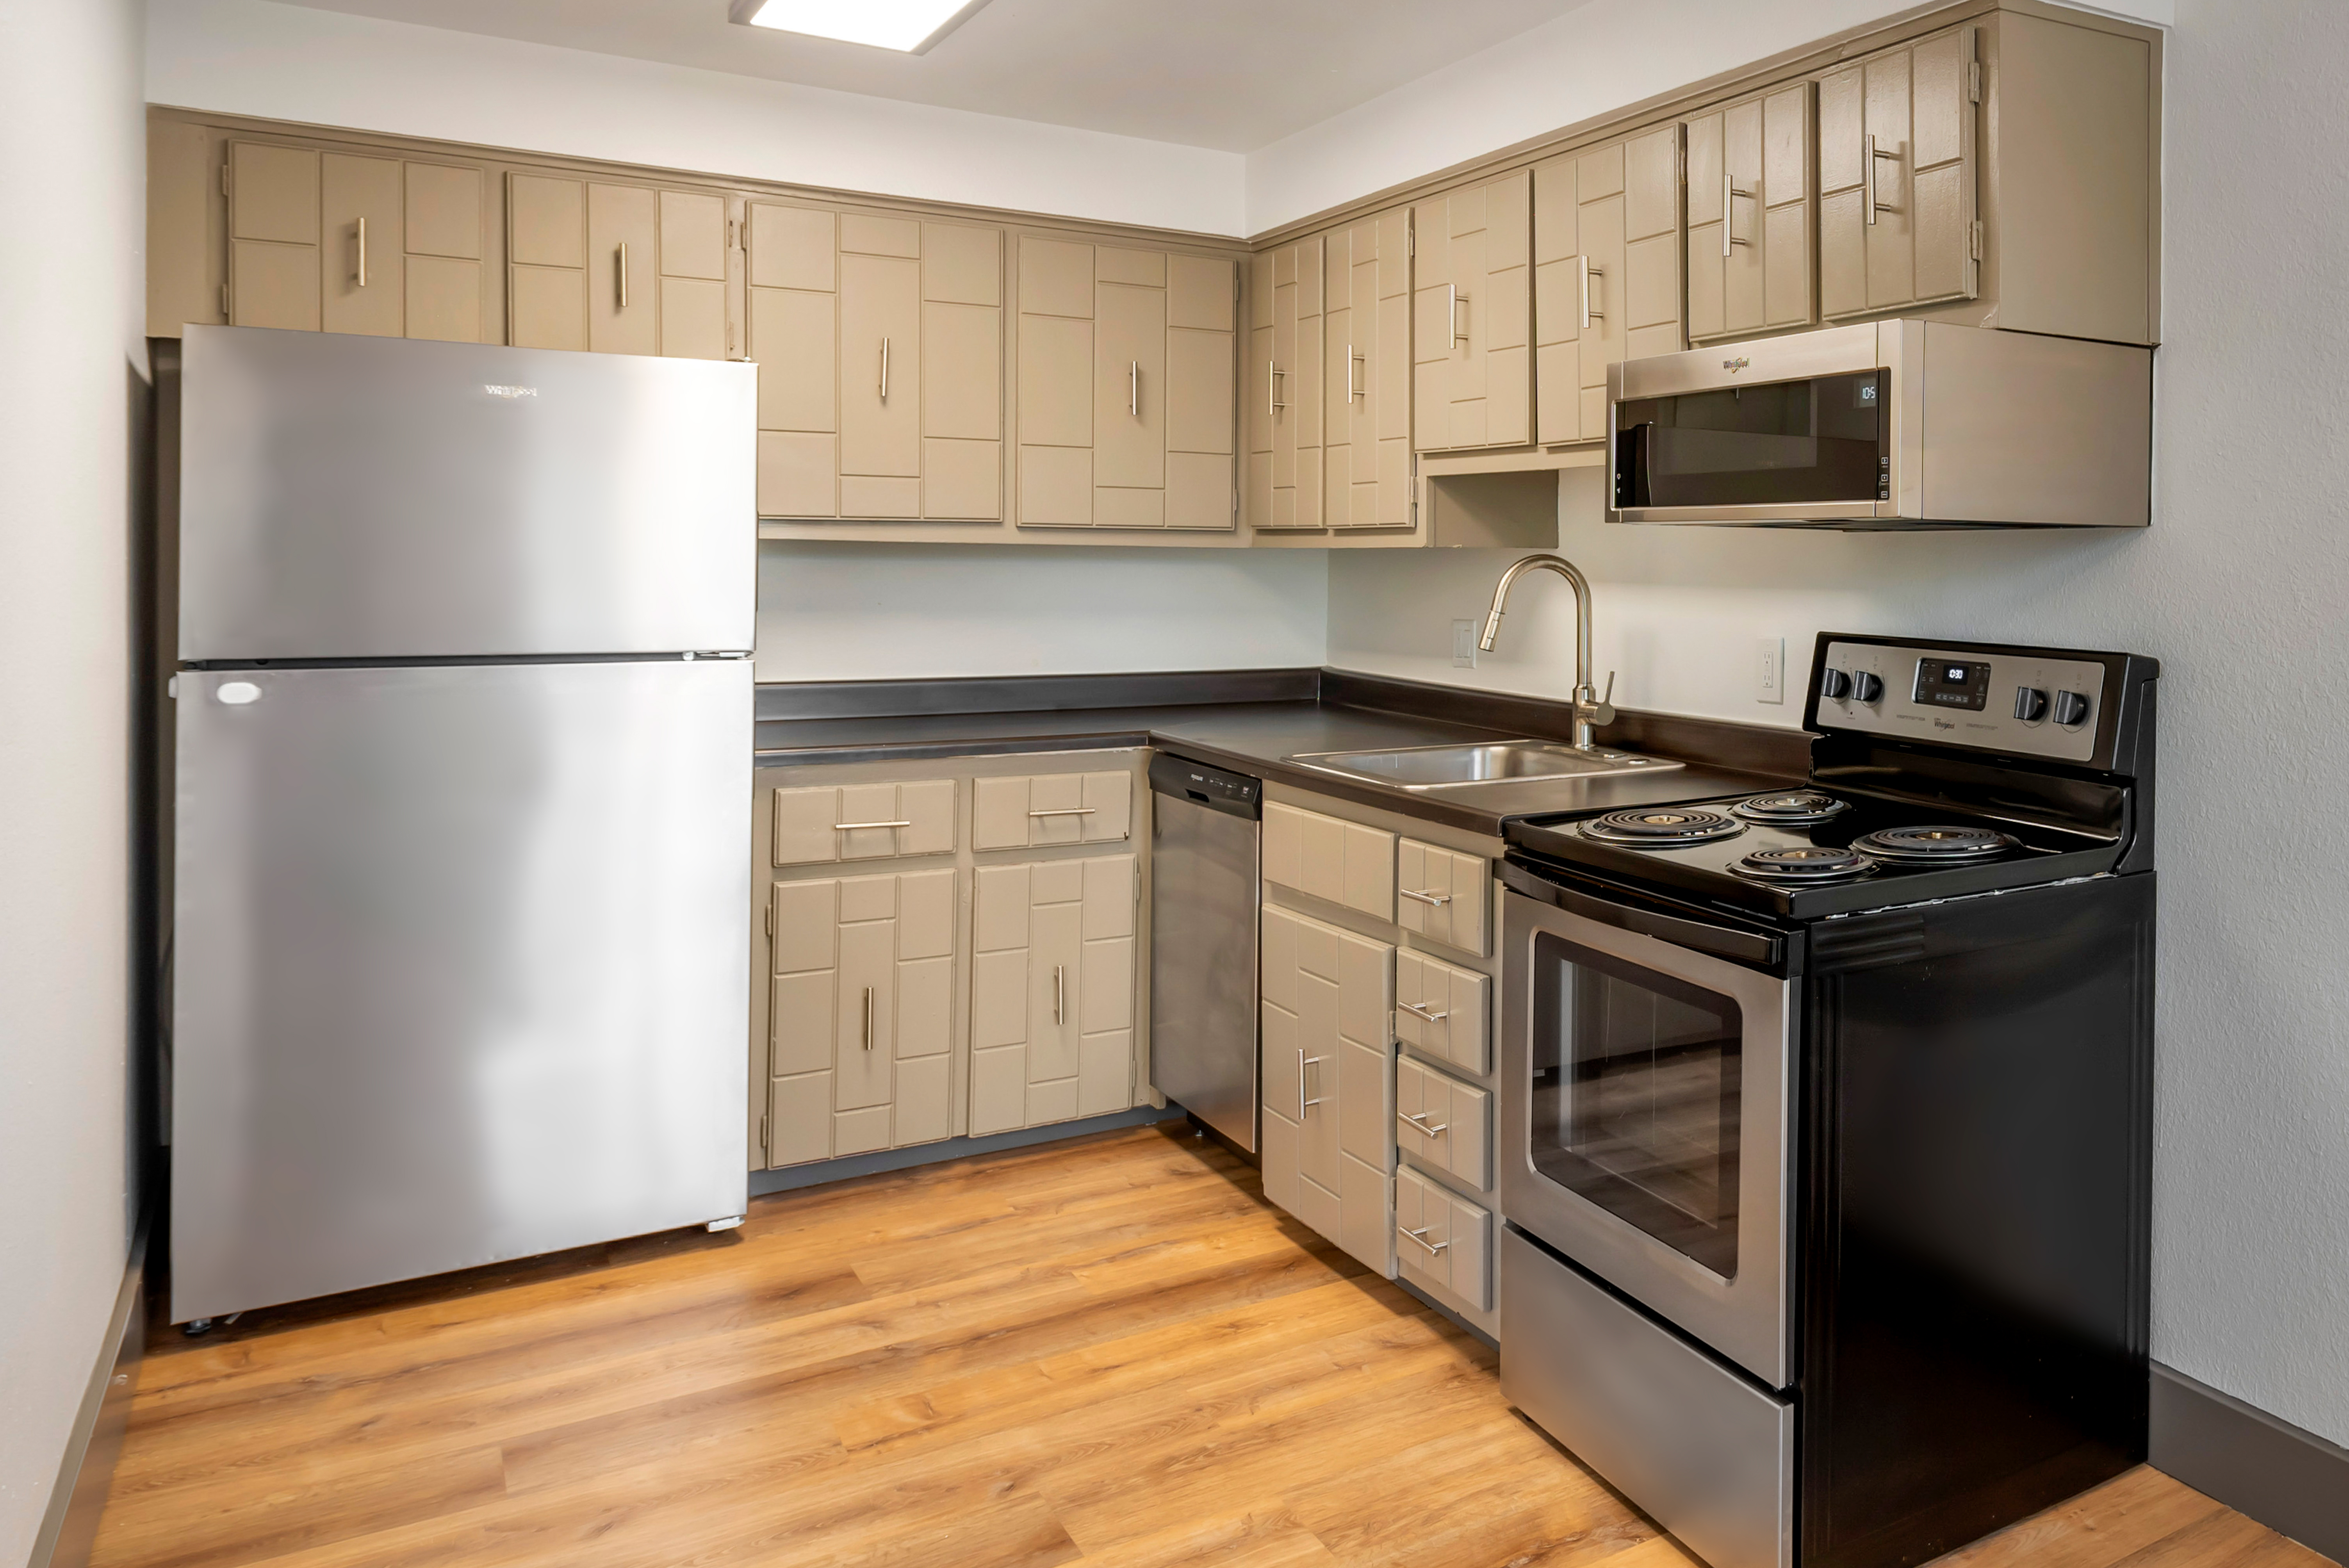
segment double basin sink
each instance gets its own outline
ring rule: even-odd
[[[1368,779],[1412,792],[1444,792],[1472,790],[1489,786],[1625,772],[1661,772],[1682,768],[1682,762],[1605,749],[1584,750],[1557,742],[1529,739],[1293,755],[1287,761],[1321,771]]]

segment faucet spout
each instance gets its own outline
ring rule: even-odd
[[[1498,581],[1478,647],[1488,653],[1495,647],[1508,597],[1517,580],[1531,571],[1548,571],[1565,578],[1575,594],[1577,624],[1573,745],[1579,749],[1595,749],[1594,728],[1613,720],[1615,712],[1593,687],[1591,666],[1591,593],[1588,581],[1578,568],[1560,555],[1536,552],[1513,563]]]

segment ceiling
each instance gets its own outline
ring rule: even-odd
[[[728,0],[293,0],[318,8],[1229,151],[1251,151],[1580,6],[1580,0],[992,0],[922,57],[732,25],[727,20]]]

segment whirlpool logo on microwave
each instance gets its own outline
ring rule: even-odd
[[[1732,358],[1724,359],[1722,364],[1723,369],[1733,374],[1750,366],[1750,358],[1745,356],[1739,356]]]
[[[486,395],[508,400],[539,397],[540,393],[537,387],[513,385],[483,384],[481,389]]]

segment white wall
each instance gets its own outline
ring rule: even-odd
[[[698,171],[1222,234],[1243,232],[1239,155],[256,0],[151,0],[146,96],[156,104]]]
[[[854,679],[1319,665],[1326,645],[1327,572],[1319,552],[967,546],[929,548],[812,542],[770,542],[761,546],[758,674],[761,680]]]
[[[1258,233],[1364,195],[1623,108],[1848,28],[1913,8],[1910,0],[1588,0],[1567,15],[1247,155],[1247,232]],[[2085,7],[2166,24],[2174,0],[2113,0],[2109,5]]]
[[[29,1553],[123,1275],[130,1207],[127,1109],[131,400],[143,375],[143,160],[138,0],[76,0],[76,4],[0,5],[0,142],[30,152],[0,164],[0,202],[21,242],[36,214],[44,234],[73,236],[72,244],[0,244],[0,1563],[22,1563]]]
[[[1596,490],[1578,490],[1562,546],[1595,579],[1599,667],[1619,666],[1619,700],[1634,706],[1794,724],[1801,709],[1754,703],[1747,680],[1754,638],[1783,634],[1797,665],[1820,628],[2127,649],[2162,658],[2161,954],[2153,1349],[2158,1359],[2337,1442],[2349,1442],[2349,841],[2338,831],[2349,729],[2337,715],[2349,682],[2349,407],[2331,393],[2349,356],[2349,321],[2332,280],[2307,260],[2349,248],[2349,168],[2277,158],[2276,149],[2334,144],[2333,103],[2349,71],[2349,7],[2180,0],[2168,55],[2165,343],[2159,356],[2156,524],[2138,535],[1843,536],[1700,529],[1609,528],[1596,521]],[[1450,667],[1449,620],[1480,614],[1506,553],[1402,559],[1366,552],[1331,560],[1331,660],[1346,666],[1563,694],[1571,663],[1569,597],[1554,579],[1527,582],[1494,658],[1475,673]]]

